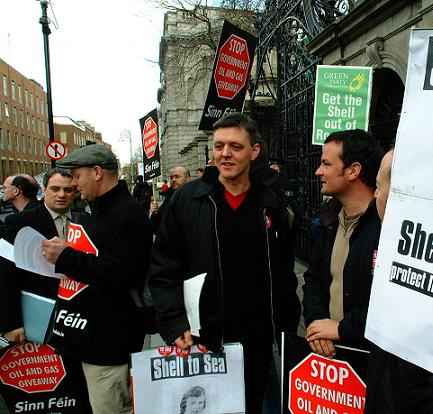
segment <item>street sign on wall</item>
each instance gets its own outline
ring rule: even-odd
[[[139,120],[142,134],[143,157],[144,171],[144,180],[148,180],[161,175],[160,160],[159,138],[157,110],[155,109]]]
[[[251,71],[257,39],[252,35],[225,21],[221,33],[219,45],[215,57],[211,80],[208,93],[199,127],[200,130],[211,130],[214,123],[223,116],[229,113],[242,111]]]
[[[344,130],[348,130],[359,129],[368,130],[370,102],[371,96],[372,72],[372,67],[338,66],[318,65],[317,67],[312,141],[313,145],[323,145],[327,137],[333,132]]]

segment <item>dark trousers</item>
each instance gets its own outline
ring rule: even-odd
[[[263,340],[259,341],[260,340],[250,341],[243,341],[242,343],[244,350],[244,369],[245,387],[246,409],[246,414],[262,414],[263,403],[265,391],[269,380],[270,369],[269,369],[272,359],[272,343],[263,343]]]

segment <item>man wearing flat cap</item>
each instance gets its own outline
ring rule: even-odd
[[[57,163],[57,167],[70,169],[81,197],[92,204],[92,215],[83,222],[70,224],[67,241],[55,238],[43,242],[43,254],[49,262],[55,264],[56,272],[66,275],[61,281],[53,321],[50,343],[61,353],[81,361],[89,390],[89,396],[94,414],[132,413],[128,384],[129,371],[128,366],[129,354],[141,350],[145,332],[141,317],[139,298],[136,293],[142,291],[152,242],[152,232],[145,212],[131,196],[124,182],[118,180],[118,164],[115,155],[103,145],[94,144],[78,149]]]

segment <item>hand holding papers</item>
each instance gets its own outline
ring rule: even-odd
[[[184,281],[184,302],[188,320],[190,325],[192,335],[198,337],[200,336],[199,332],[201,328],[199,307],[200,297],[204,282],[207,273],[203,273]]]
[[[63,277],[63,275],[55,272],[55,266],[47,261],[42,254],[42,241],[47,239],[35,230],[29,227],[23,227],[17,234],[14,245],[14,257],[16,266],[22,269],[38,274],[59,279]]]

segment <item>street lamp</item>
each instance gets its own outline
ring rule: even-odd
[[[132,140],[131,131],[126,129],[121,132],[120,136],[120,140],[124,142],[126,141],[128,142],[129,140],[130,163],[130,176],[131,184],[132,186],[133,180],[134,169],[133,164],[133,157]]]
[[[42,15],[39,22],[42,26],[42,30],[44,42],[45,67],[46,75],[47,97],[48,122],[49,136],[49,142],[54,141],[54,131],[53,114],[52,107],[51,84],[50,64],[49,43],[49,36],[51,32],[49,25],[50,21],[47,14],[47,10],[49,2],[49,0],[36,0],[40,2],[41,7],[42,11]],[[51,166],[55,168],[55,161],[51,159]]]

